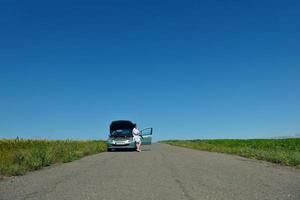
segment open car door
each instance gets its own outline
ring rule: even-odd
[[[152,136],[153,128],[146,128],[142,130],[141,131],[142,141],[142,145],[150,145],[152,142]]]

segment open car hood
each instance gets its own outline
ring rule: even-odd
[[[131,131],[134,127],[134,123],[130,122],[132,121],[126,120],[120,120],[116,121],[113,121],[110,126],[110,133],[111,133],[116,130],[125,129],[131,129]]]

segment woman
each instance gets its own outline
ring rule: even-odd
[[[135,140],[137,151],[140,152],[141,152],[141,134],[139,130],[138,131],[137,126],[138,125],[134,124],[134,127],[132,131],[133,137],[134,142]]]

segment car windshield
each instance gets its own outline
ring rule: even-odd
[[[114,137],[118,136],[121,137],[119,136],[124,136],[131,137],[132,135],[132,130],[130,129],[120,129],[118,130],[114,130],[111,134],[111,136],[116,136]]]

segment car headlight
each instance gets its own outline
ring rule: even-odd
[[[112,139],[108,139],[108,142],[114,144],[115,144],[115,141]]]

